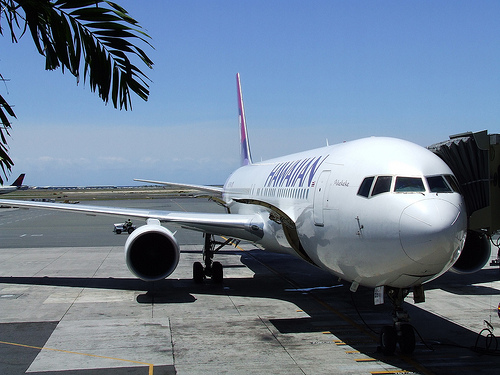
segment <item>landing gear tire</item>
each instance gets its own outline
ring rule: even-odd
[[[212,267],[212,275],[211,277],[213,282],[219,284],[223,282],[223,268],[221,263],[219,262],[213,262]]]
[[[195,262],[194,264],[193,262],[193,279],[195,283],[202,283],[204,279],[205,276],[204,273],[203,265],[199,262]]]
[[[393,355],[395,351],[397,342],[397,334],[395,328],[391,326],[384,326],[381,331],[380,338],[381,350],[384,355]]]
[[[415,340],[414,327],[409,324],[402,324],[401,327],[400,336],[398,341],[400,349],[402,353],[407,355],[412,354],[415,348]]]
[[[213,261],[214,254],[220,250],[223,247],[229,244],[236,246],[239,241],[235,241],[234,239],[230,238],[223,242],[216,241],[211,233],[205,233],[204,236],[205,237],[203,251],[202,249],[203,259],[203,264],[199,262],[195,262],[193,265],[193,280],[197,283],[202,283],[205,278],[207,277],[211,278],[214,283],[221,284],[223,281],[223,267],[221,263]]]
[[[408,294],[410,290],[407,288],[403,288],[385,287],[387,295],[393,306],[393,326],[384,326],[381,332],[380,339],[381,344],[380,347],[384,354],[389,355],[394,353],[396,345],[398,344],[402,354],[407,355],[412,354],[415,349],[415,332],[413,327],[409,322],[409,314],[402,307],[405,298]],[[415,289],[419,294],[418,298],[414,298],[416,302],[422,302],[424,298],[421,286]]]

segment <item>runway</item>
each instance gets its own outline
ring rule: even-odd
[[[0,374],[246,374],[251,373],[290,374],[492,374],[500,365],[500,353],[495,335],[500,323],[497,308],[500,301],[499,267],[488,267],[473,275],[447,274],[426,286],[426,303],[413,305],[410,294],[405,305],[419,334],[413,356],[385,356],[377,351],[380,328],[392,322],[390,303],[373,307],[373,291],[362,287],[352,295],[348,285],[320,270],[292,257],[263,252],[242,241],[237,248],[225,248],[215,256],[224,266],[224,284],[217,285],[207,281],[199,286],[192,281],[192,262],[201,260],[202,234],[170,226],[181,245],[181,262],[169,279],[149,284],[136,279],[130,274],[124,261],[123,248],[127,234],[115,235],[111,227],[121,219],[28,209],[0,209]],[[143,200],[99,201],[94,204],[222,213],[222,208],[208,200],[189,198],[168,198]],[[487,327],[485,321],[491,325],[494,334],[489,340],[477,334]]]

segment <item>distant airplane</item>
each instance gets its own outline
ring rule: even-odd
[[[458,184],[449,166],[432,152],[415,144],[400,139],[372,137],[316,149],[261,162],[252,162],[239,75],[237,79],[241,166],[230,175],[222,188],[164,182],[163,184],[201,189],[227,208],[227,214],[181,212],[3,200],[0,203],[16,206],[55,209],[105,215],[115,215],[147,219],[147,223],[134,231],[128,238],[125,245],[126,263],[133,274],[147,282],[167,278],[176,268],[180,255],[179,245],[173,233],[159,223],[173,223],[205,233],[204,263],[196,262],[193,266],[193,279],[201,283],[206,276],[219,283],[223,277],[222,264],[213,261],[214,253],[221,247],[213,235],[228,236],[227,244],[235,239],[250,241],[264,250],[294,255],[350,283],[354,293],[360,285],[376,288],[376,296],[388,296],[394,307],[394,325],[382,327],[381,344],[384,353],[393,353],[398,343],[402,352],[411,353],[416,345],[414,331],[401,304],[412,287],[416,302],[423,302],[423,284],[436,278],[450,269],[461,255],[466,241],[467,219],[464,200],[459,191]],[[138,180],[152,183],[162,183],[158,181]]]
[[[21,187],[25,176],[24,172],[22,175],[21,173],[11,186],[0,186],[0,194],[4,194],[9,193],[18,189]]]

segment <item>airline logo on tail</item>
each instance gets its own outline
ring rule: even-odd
[[[22,186],[25,175],[24,173],[22,174],[19,175],[19,176],[14,182],[11,186],[21,187]]]
[[[241,166],[252,164],[252,161],[249,144],[244,108],[242,94],[240,82],[240,76],[237,72],[237,81],[238,103],[239,116],[240,138],[240,162]]]

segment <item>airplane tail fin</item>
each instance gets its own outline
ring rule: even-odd
[[[237,81],[238,102],[239,116],[240,140],[240,162],[241,166],[252,164],[252,161],[250,149],[247,129],[244,108],[239,74],[238,72],[236,77]]]
[[[23,174],[20,174],[18,178],[15,180],[11,186],[21,187],[25,176],[24,172]]]

